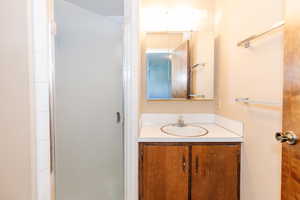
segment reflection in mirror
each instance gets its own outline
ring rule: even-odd
[[[146,56],[147,58],[147,69],[148,89],[147,87],[148,95],[148,99],[169,99],[172,97],[171,92],[171,66],[170,55],[171,55],[167,50],[166,52],[160,51],[154,52],[148,51]]]
[[[147,34],[146,64],[147,66],[147,92],[148,99],[164,99],[181,98],[185,99],[188,98],[189,82],[189,45],[188,41],[182,42],[182,34],[180,33],[173,34],[165,40],[165,33],[155,33],[153,34]],[[167,34],[168,37],[170,34]]]
[[[214,99],[214,36],[212,27],[213,21],[209,16],[211,3],[213,1],[204,0],[205,4],[201,4],[192,0],[143,0],[142,18],[141,25],[144,37],[143,41],[144,57],[145,61],[143,62],[145,66],[147,86],[146,87],[148,100],[191,100]],[[181,6],[180,1],[185,4],[190,6]]]
[[[188,98],[189,90],[189,41],[185,41],[182,43],[172,51],[171,59],[172,67],[172,98]]]
[[[190,65],[191,71],[190,82],[191,84],[190,97],[198,99],[214,99],[214,34],[199,31],[197,32],[193,32],[191,37],[190,58]]]

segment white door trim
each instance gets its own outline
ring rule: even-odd
[[[139,87],[138,89],[139,58],[139,0],[124,0],[124,64],[123,68],[124,72],[124,111],[125,121],[124,125],[125,167],[125,200],[138,200],[138,145],[137,145],[139,113]]]

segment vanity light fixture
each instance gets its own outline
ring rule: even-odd
[[[144,8],[142,11],[142,21],[141,25],[143,31],[148,32],[183,32],[194,31],[198,30],[202,23],[204,19],[206,19],[208,14],[206,10],[202,10],[186,7],[165,8],[159,7],[153,7],[151,8]]]

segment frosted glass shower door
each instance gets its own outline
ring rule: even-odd
[[[122,113],[122,25],[112,17],[106,17],[63,0],[55,0],[55,20],[57,24],[57,34],[55,38],[55,150],[55,178],[56,200],[123,200],[123,152],[122,123],[117,122],[117,112]]]

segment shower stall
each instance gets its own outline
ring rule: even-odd
[[[123,110],[123,20],[120,13],[107,16],[107,10],[96,9],[99,1],[53,0],[54,19],[57,25],[57,30],[54,40],[54,48],[55,66],[52,70],[52,123],[51,138],[52,154],[53,194],[54,200],[94,200],[98,199],[113,200],[119,200],[124,199],[124,165]],[[116,10],[113,6],[112,10]]]

